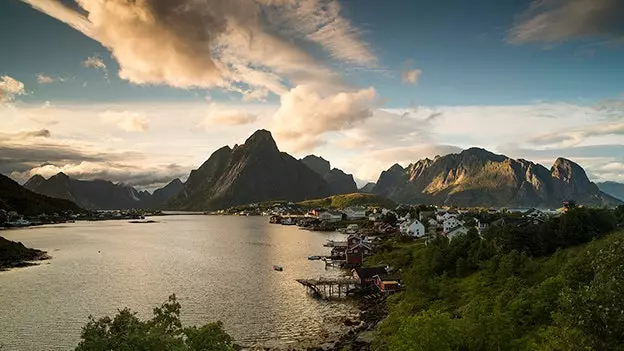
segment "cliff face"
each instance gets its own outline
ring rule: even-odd
[[[320,157],[313,155],[309,155],[300,160],[303,163],[322,177],[328,184],[332,195],[347,194],[358,192],[357,186],[352,175],[351,174],[347,174],[341,170],[336,168],[331,168],[330,162]]]
[[[156,190],[153,195],[145,191],[138,191],[133,187],[104,180],[97,180],[87,181],[74,179],[62,173],[59,173],[46,180],[46,179],[38,175],[33,176],[24,186],[31,191],[54,198],[63,199],[71,201],[86,209],[98,209],[105,210],[147,208],[157,208],[174,195],[180,190],[178,185],[174,181],[164,188]]]
[[[324,197],[331,194],[328,184],[315,172],[301,162],[286,153],[280,152],[272,137],[271,133],[265,130],[259,130],[246,140],[244,144],[232,148],[224,147],[214,152],[210,157],[199,169],[192,171],[181,193],[168,203],[167,208],[189,210],[211,210],[224,208],[236,205],[273,200],[298,201]]]
[[[572,200],[589,205],[613,205],[619,203],[616,199],[600,191],[596,185],[590,182],[582,168],[572,161],[560,158],[556,161],[551,170],[529,161],[512,159],[502,155],[495,154],[483,149],[473,148],[457,154],[451,154],[431,160],[427,158],[405,168],[395,165],[382,173],[373,192],[399,202],[404,202],[464,206],[558,207],[566,200]]]
[[[0,174],[0,209],[8,211],[15,211],[21,214],[28,215],[35,215],[45,213],[51,214],[53,213],[70,211],[75,212],[79,212],[83,210],[74,203],[66,200],[53,198],[35,193],[21,186],[16,182],[9,178]]]

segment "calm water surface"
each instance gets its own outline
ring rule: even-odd
[[[46,250],[54,258],[38,266],[0,272],[0,345],[5,345],[3,350],[70,350],[77,344],[81,328],[89,315],[101,316],[114,314],[118,308],[129,307],[144,317],[149,316],[152,308],[164,302],[170,294],[176,293],[182,305],[182,318],[185,323],[198,325],[220,319],[239,343],[286,348],[296,342],[313,340],[338,331],[340,317],[357,313],[354,307],[346,303],[319,301],[309,296],[294,279],[345,274],[338,270],[325,270],[323,262],[306,260],[308,256],[327,253],[328,249],[321,246],[328,238],[339,239],[342,234],[301,231],[296,228],[269,224],[266,217],[168,216],[155,218],[160,223],[148,224],[131,224],[125,221],[87,222],[5,231],[0,234],[10,240],[21,241],[27,246]],[[284,266],[283,273],[271,270],[275,264]]]

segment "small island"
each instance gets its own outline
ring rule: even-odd
[[[18,267],[23,267],[35,265],[34,261],[46,260],[50,258],[45,251],[38,250],[25,247],[21,242],[14,242],[1,237],[0,238],[0,271]]]

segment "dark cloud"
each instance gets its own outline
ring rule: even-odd
[[[537,42],[557,42],[594,37],[601,37],[619,40],[624,38],[624,1],[620,0],[534,0],[528,10],[523,13],[510,33],[508,39],[514,43]]]

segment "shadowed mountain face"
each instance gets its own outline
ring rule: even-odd
[[[99,209],[103,210],[157,208],[181,190],[182,183],[177,178],[164,188],[156,190],[153,195],[145,191],[138,191],[132,187],[103,180],[82,181],[71,178],[63,173],[60,173],[47,179],[37,175],[33,176],[24,186],[31,191],[51,197],[68,200],[76,203],[85,209]]]
[[[376,184],[371,182],[369,182],[361,188],[360,187],[359,192],[364,193],[372,193],[374,188]]]
[[[309,155],[300,160],[303,163],[322,177],[328,184],[333,195],[348,194],[357,192],[357,186],[351,174],[345,174],[342,170],[335,168],[331,169],[330,162],[320,157],[313,155]]]
[[[521,159],[516,160],[478,148],[471,148],[460,153],[422,160],[405,168],[395,165],[381,174],[373,192],[399,202],[463,206],[551,207],[560,207],[564,200],[574,200],[581,204],[592,205],[614,205],[621,202],[600,191],[594,183],[590,182],[584,170],[577,164],[567,159],[559,158],[550,170],[538,164]]]
[[[28,215],[35,215],[45,213],[49,214],[69,211],[81,213],[82,209],[74,203],[61,199],[53,198],[35,193],[23,187],[16,182],[5,176],[0,174],[0,209],[11,211],[15,211],[21,214]]]
[[[616,182],[600,182],[602,183],[597,183],[597,185],[601,191],[621,200],[624,201],[624,184]]]
[[[325,197],[331,194],[328,184],[315,172],[302,163],[286,153],[280,152],[270,132],[263,130],[258,130],[241,145],[230,148],[226,146],[214,152],[206,162],[199,168],[191,172],[182,192],[168,203],[167,208],[186,210],[210,210],[226,208],[232,206],[272,200],[300,201],[310,199]]]

